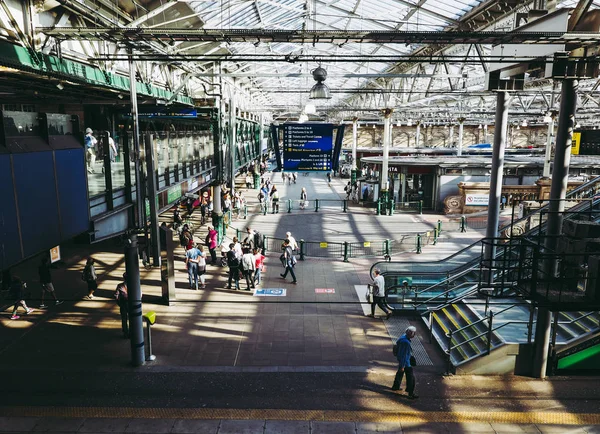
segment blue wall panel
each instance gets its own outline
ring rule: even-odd
[[[17,192],[24,253],[26,257],[59,244],[61,239],[60,231],[57,199],[52,152],[35,152],[37,153],[17,154],[13,155],[14,174]]]
[[[83,152],[83,148],[75,149],[55,151],[56,170],[61,218],[61,234],[64,241],[89,230],[88,202],[87,195],[85,166]]]
[[[10,163],[10,155],[0,155],[0,270],[9,264],[15,263],[22,259],[21,250],[21,246],[18,231],[18,225],[14,195],[11,166]]]

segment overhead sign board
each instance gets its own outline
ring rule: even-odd
[[[283,157],[284,162],[283,167],[285,171],[330,171],[332,167],[333,141],[333,124],[310,124],[283,124]]]

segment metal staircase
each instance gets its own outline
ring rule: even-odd
[[[536,313],[529,302],[519,298],[512,287],[511,270],[521,260],[518,243],[513,246],[510,242],[502,248],[498,249],[495,261],[502,264],[501,270],[495,270],[495,281],[501,282],[502,289],[493,291],[496,298],[503,295],[504,299],[484,297],[481,292],[482,269],[481,262],[482,242],[480,241],[450,256],[444,260],[426,263],[380,262],[372,265],[381,269],[389,290],[388,301],[395,310],[417,312],[429,328],[431,339],[436,341],[446,355],[448,372],[486,372],[507,373],[514,369],[514,359],[519,344],[531,343],[534,333]],[[600,333],[600,316],[598,312],[560,312],[555,315],[553,323],[556,333],[553,349],[577,342],[585,349],[585,339]],[[506,234],[518,233],[522,237],[534,237],[545,233],[546,207],[542,207],[533,213],[501,229]],[[593,209],[595,203],[599,203],[600,176],[570,192],[568,197],[574,199],[589,199],[570,208],[565,218],[576,215],[586,208]],[[492,350],[506,348],[496,359],[505,359],[486,365],[498,365],[497,371],[483,369],[480,356],[492,354]],[[401,282],[411,277],[412,284],[408,288]],[[513,232],[515,226],[520,224],[520,229]],[[512,357],[513,362],[505,362]]]

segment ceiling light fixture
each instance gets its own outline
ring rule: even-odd
[[[521,126],[526,127],[528,126],[527,120],[523,120]]]
[[[328,86],[323,83],[326,80],[327,74],[326,70],[319,66],[311,72],[315,81],[318,81],[311,89],[309,99],[331,99],[331,94]]]
[[[315,105],[311,103],[307,103],[304,110],[304,113],[309,114],[316,114],[316,109]]]

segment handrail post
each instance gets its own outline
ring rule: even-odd
[[[490,310],[490,314],[488,320],[488,329],[487,340],[488,338],[487,347],[487,355],[489,355],[491,351],[491,346],[492,336],[493,330],[492,332],[493,320],[494,314],[492,310]]]
[[[389,214],[390,216],[394,215],[395,207],[395,203],[393,197],[389,199]]]
[[[384,255],[385,257],[389,257],[390,255],[390,241],[391,240],[387,239],[384,242]]]
[[[244,209],[243,215],[243,219],[247,219],[248,213],[248,208],[247,204],[244,204],[243,211]]]
[[[290,199],[287,200],[288,204],[288,211],[286,212],[291,213],[292,207],[292,200]]]
[[[263,215],[266,215],[268,211],[268,207],[269,201],[265,199],[263,209]]]
[[[463,216],[461,216],[460,231],[461,233],[466,232],[466,218],[463,214]]]
[[[433,325],[434,315],[433,311],[429,311],[429,326],[430,324],[429,331],[429,342],[431,345],[433,338]]]
[[[241,232],[238,228],[234,229],[236,230],[236,236],[239,241],[241,237]]]
[[[531,305],[530,303],[530,312],[528,324],[528,333],[527,340],[528,344],[531,344],[532,340],[533,330],[533,324],[534,318],[535,308],[532,303]]]
[[[419,202],[419,214],[422,215],[423,211],[423,202],[421,199]]]
[[[347,201],[345,198],[343,201],[343,212],[346,213],[347,213]]]
[[[439,232],[437,227],[435,227],[434,230],[434,236],[433,245],[436,245],[438,240]]]
[[[319,208],[319,199],[315,199],[315,212],[318,212]]]
[[[442,221],[438,219],[437,223],[438,235],[441,233],[442,229]]]
[[[416,248],[416,252],[417,254],[421,254],[422,252],[422,245],[421,234],[418,233],[416,236],[416,244],[417,242]]]
[[[381,215],[381,198],[378,198],[378,199],[376,203],[376,215]]]
[[[302,239],[301,238],[299,243],[300,245],[300,254],[299,259],[303,261],[305,256],[305,241]]]
[[[446,352],[447,356],[447,359],[446,374],[450,374],[451,368],[451,361],[452,341],[452,330],[449,330],[449,333],[447,334],[448,340],[448,344]]]
[[[348,261],[349,249],[349,243],[346,241],[344,241],[344,247],[343,262],[350,262]]]
[[[262,235],[263,240],[261,241],[263,242],[262,244],[263,246],[261,254],[265,254],[267,247],[267,237],[266,235]]]

